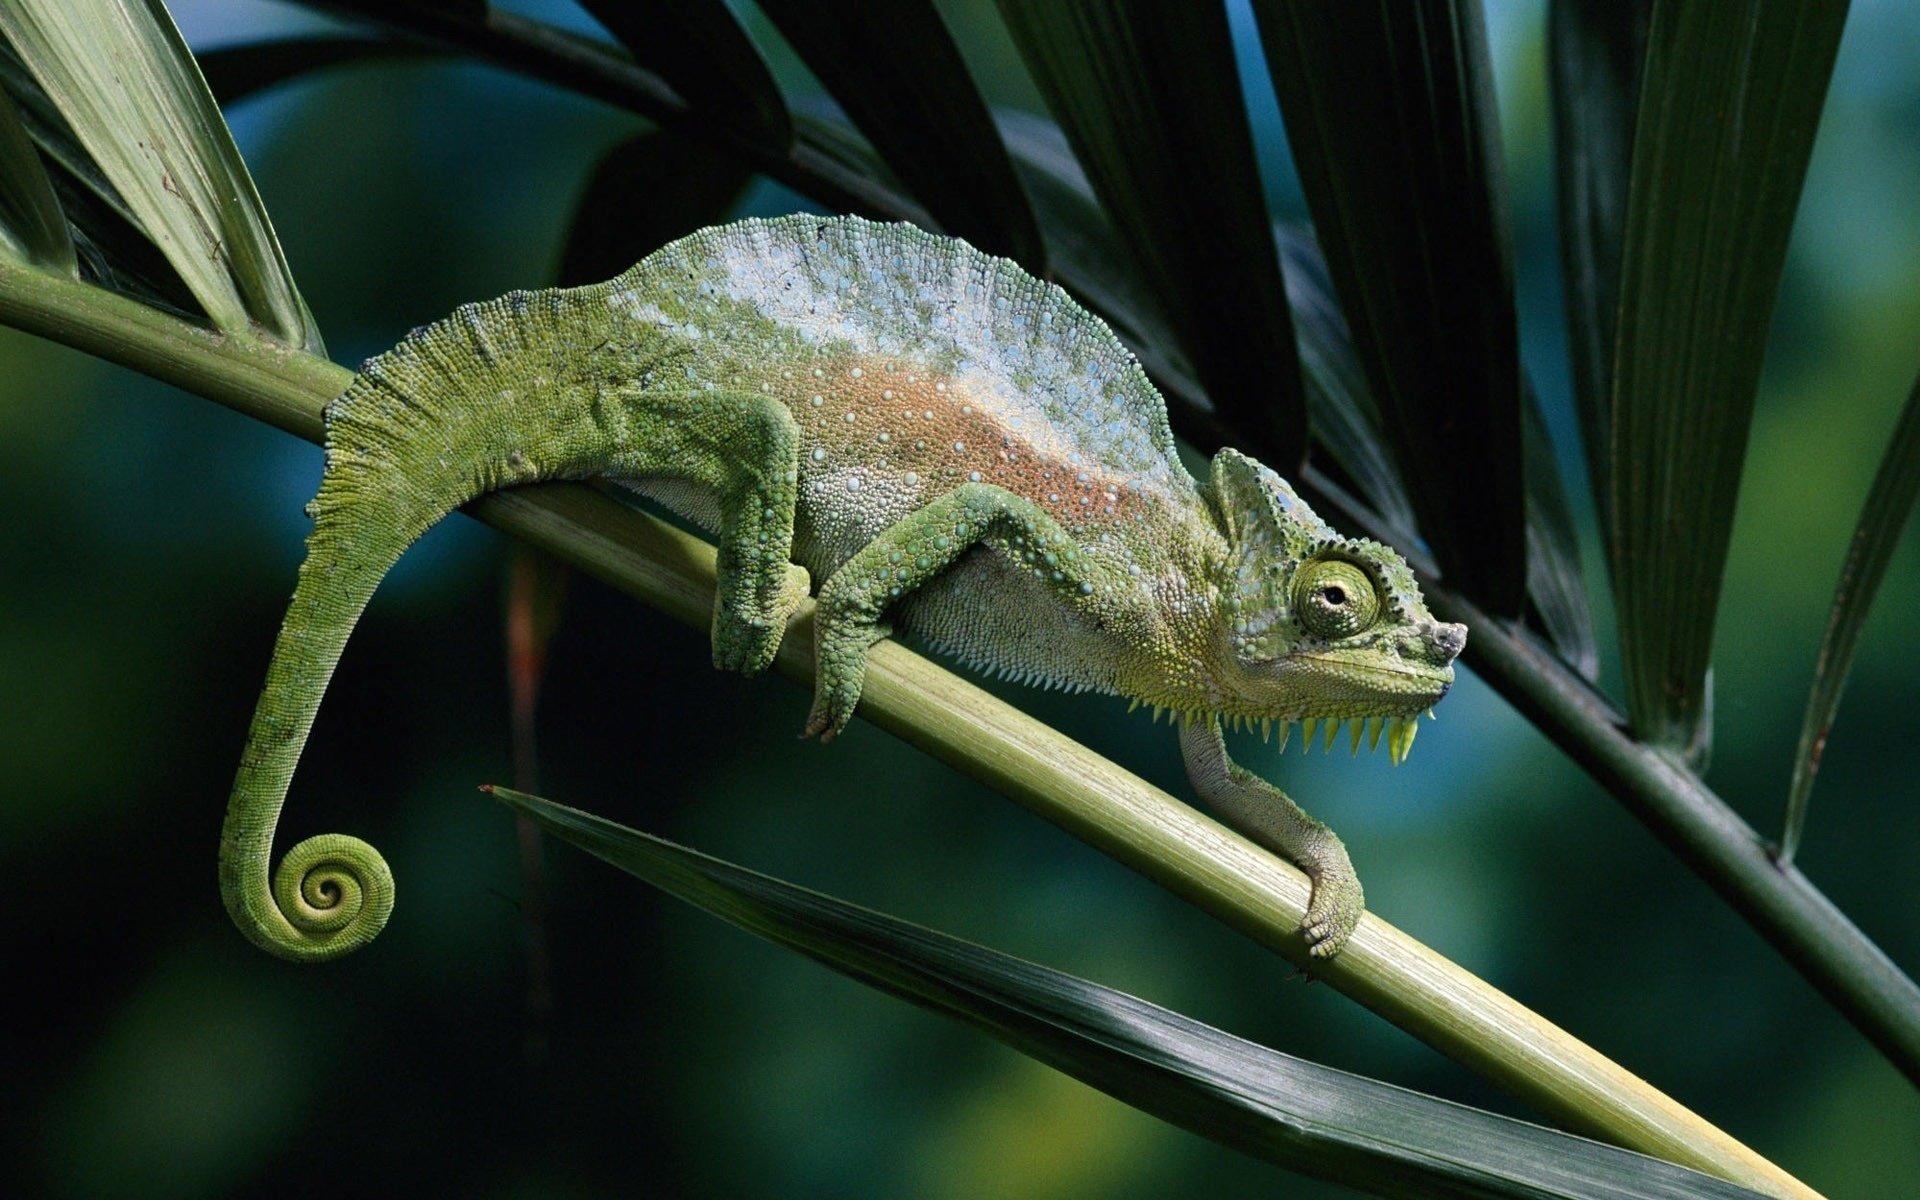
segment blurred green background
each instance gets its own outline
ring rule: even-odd
[[[548,850],[553,1011],[531,1016],[512,821],[472,786],[510,776],[502,623],[506,542],[475,523],[452,520],[411,553],[381,591],[335,682],[294,789],[282,841],[332,829],[365,835],[394,863],[403,900],[378,946],[338,965],[300,968],[262,956],[231,931],[213,887],[219,813],[304,537],[320,451],[205,401],[31,338],[0,329],[0,758],[10,785],[0,815],[8,993],[0,1194],[72,1197],[252,1195],[1149,1197],[1218,1194],[1338,1195],[1151,1120],[1009,1051],[685,909],[563,846]],[[552,655],[539,726],[543,793],[778,875],[1117,986],[1288,1052],[1472,1103],[1530,1116],[1461,1068],[998,796],[859,724],[830,749],[796,740],[808,698],[790,683],[715,674],[704,638],[586,580],[575,580]],[[1245,749],[1244,762],[1283,783],[1348,840],[1375,910],[1581,1036],[1835,1198],[1920,1194],[1920,1098],[1729,910],[1498,698],[1469,677],[1405,766]],[[1717,748],[1709,781],[1764,833],[1775,831],[1812,661],[1841,556],[1881,448],[1920,357],[1920,8],[1899,0],[1855,0],[1787,269],[1736,530],[1717,648]],[[594,160],[641,124],[595,104],[475,66],[387,62],[316,75],[239,104],[228,116],[335,359],[351,365],[458,303],[551,281],[574,203]],[[1920,968],[1920,811],[1912,767],[1920,556],[1910,535],[1889,574],[1825,762],[1801,865],[1903,967]],[[1555,249],[1541,2],[1493,2],[1489,11],[1511,186],[1525,357],[1547,399],[1568,478],[1582,479],[1568,395]],[[1116,701],[1007,688],[1001,693],[1164,787],[1185,794],[1174,739]],[[260,0],[180,0],[172,7],[195,48],[328,26],[305,11]],[[940,4],[996,103],[1040,107],[987,0]],[[1303,215],[1265,81],[1248,90],[1276,212]],[[741,214],[806,208],[800,197],[760,181]],[[584,30],[578,11],[557,2],[501,5]],[[775,64],[792,91],[813,85],[789,54]],[[1232,4],[1243,53],[1257,54],[1244,4]],[[1596,604],[1607,602],[1582,491]]]

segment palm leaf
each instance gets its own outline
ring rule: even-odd
[[[633,3],[629,0],[582,0],[582,6],[635,55],[635,60],[659,74],[679,92],[702,120],[720,125],[774,153],[785,154],[792,146],[795,131],[787,105],[764,59],[735,16],[721,0],[672,0],[666,3]]]
[[[676,129],[637,135],[615,146],[597,163],[576,210],[557,276],[562,285],[584,284],[611,278],[667,242],[724,218],[750,181],[751,169],[735,156],[725,154]]]
[[[1660,4],[1653,14],[1636,127],[1624,226],[1619,318],[1603,494],[1631,721],[1638,738],[1704,762],[1708,747],[1708,667],[1722,577],[1757,385],[1787,243],[1848,5],[1830,0],[1724,0],[1710,4]]]
[[[1262,194],[1224,6],[1132,5],[1116,0],[1000,0],[999,8],[1027,66],[1091,180],[1094,191],[1155,293],[1165,298],[1167,314],[1217,413],[1245,446],[1291,476],[1306,452],[1306,414],[1292,324]]]
[[[1411,546],[1417,539],[1417,521],[1378,406],[1366,380],[1314,233],[1302,226],[1276,226],[1289,298],[1298,335],[1313,433],[1400,544]]]
[[[1521,386],[1504,192],[1484,35],[1478,3],[1438,0],[1391,4],[1303,4],[1261,0],[1254,8],[1293,153],[1316,231],[1425,538],[1445,579],[1496,614],[1519,615],[1526,581]]]
[[[76,269],[74,247],[63,212],[45,168],[14,104],[0,87],[0,256],[68,275]]]
[[[1652,0],[1552,0],[1549,16],[1549,59],[1552,87],[1560,244],[1574,394],[1581,419],[1590,476],[1596,487],[1610,477],[1607,458],[1622,239],[1637,98]]]
[[[318,350],[320,336],[299,296],[247,170],[191,56],[159,0],[0,0],[0,31],[65,118],[103,174],[123,198],[142,229],[164,253],[215,327],[236,332],[257,324],[289,345]]]
[[[207,50],[197,55],[198,65],[212,95],[223,107],[307,72],[374,59],[418,59],[431,52],[391,41],[361,36],[323,37],[304,36],[260,41]]]
[[[814,959],[860,982],[978,1029],[1137,1108],[1287,1168],[1385,1196],[1470,1195],[1492,1197],[1751,1197],[1758,1193],[1665,1162],[1327,1068],[1256,1045],[1121,992],[775,879],[575,809],[502,788],[485,789],[548,832],[736,926]]]
[[[1035,219],[988,109],[952,37],[930,0],[890,0],[882,6],[862,0],[763,0],[760,5],[906,187],[921,198],[941,226],[986,251],[1016,259],[1036,274],[1046,273],[1046,253]]]
[[[1598,678],[1599,660],[1596,637],[1582,569],[1576,530],[1537,393],[1528,386],[1523,413],[1523,436],[1525,459],[1528,601],[1561,657],[1589,682]]]

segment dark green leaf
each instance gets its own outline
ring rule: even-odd
[[[75,271],[74,248],[60,204],[38,153],[5,89],[0,87],[0,256],[65,274]]]
[[[1535,391],[1527,387],[1523,414],[1528,552],[1528,596],[1530,606],[1563,659],[1588,681],[1597,680],[1599,661],[1592,615],[1581,567],[1577,535],[1553,447]]]
[[[1149,1113],[1288,1168],[1386,1196],[1567,1197],[1751,1197],[1757,1193],[1665,1162],[1427,1096],[1281,1054],[1117,991],[774,879],[574,809],[503,789],[488,789],[517,812],[617,867],[760,937],[797,951],[870,986],[963,1022]]]
[[[1574,393],[1580,415],[1590,476],[1604,521],[1613,359],[1617,318],[1621,253],[1636,105],[1652,0],[1553,0],[1549,16],[1549,52],[1555,137],[1560,244]]]
[[[664,78],[691,105],[696,116],[724,126],[774,152],[784,155],[793,142],[794,129],[787,105],[765,60],[723,0],[581,0],[582,6],[634,55],[635,61]]]
[[[420,47],[365,37],[302,37],[260,41],[211,50],[197,55],[200,68],[212,95],[224,106],[302,74],[340,64],[374,59],[419,58],[432,53]]]
[[[1094,197],[1091,185],[1058,125],[1042,116],[1005,108],[994,115],[1039,219],[1055,277],[1093,310],[1099,313],[1136,352],[1156,381],[1179,380],[1188,391],[1194,390],[1193,372],[1167,322],[1166,312],[1154,301],[1132,258]]]
[[[1306,412],[1295,339],[1253,150],[1224,5],[1135,5],[1115,0],[999,0],[999,8],[1035,81],[1085,169],[1094,190],[1168,315],[1221,421],[1238,432],[1236,440],[1286,475],[1294,474],[1306,450]]]
[[[236,331],[258,324],[286,343],[318,352],[320,336],[296,290],[247,170],[191,56],[159,0],[8,0],[0,5],[0,30],[149,237],[163,252],[217,328]]]
[[[1417,524],[1378,409],[1353,346],[1351,335],[1337,302],[1324,259],[1310,229],[1280,224],[1275,231],[1280,247],[1288,294],[1297,331],[1314,436],[1357,488],[1359,494],[1403,543],[1411,543]]]
[[[99,170],[64,119],[4,40],[0,40],[0,87],[15,101],[22,124],[41,154],[73,240],[81,279],[192,320],[200,319],[197,303],[167,259],[146,235],[121,195]]]
[[[948,30],[930,0],[761,0],[760,6],[897,175],[946,230],[989,252],[1015,258],[1036,274],[1046,273],[1045,250],[1033,215],[987,107]]]
[[[1404,3],[1308,4],[1258,0],[1254,7],[1306,198],[1360,357],[1384,415],[1424,538],[1448,581],[1495,614],[1518,615],[1526,579],[1521,430],[1521,389],[1503,179],[1480,7],[1469,0],[1408,0]]]
[[[624,270],[663,244],[724,219],[748,184],[752,171],[738,158],[692,134],[671,129],[631,137],[610,150],[599,162],[576,210],[559,271],[559,283],[569,286],[604,280]]]
[[[1720,588],[1756,389],[1787,243],[1847,8],[1834,0],[1722,0],[1709,4],[1662,3],[1654,10],[1637,122],[1625,222],[1606,494],[1608,549],[1619,615],[1629,714],[1637,737],[1704,762],[1709,742],[1707,674]]]
[[[1778,858],[1784,863],[1792,861],[1802,834],[1810,792],[1819,767],[1861,632],[1889,562],[1920,496],[1920,382],[1917,378],[1900,415],[1867,498],[1842,568],[1819,654],[1798,745]]]

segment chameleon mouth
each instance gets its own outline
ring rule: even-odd
[[[1384,732],[1390,761],[1397,766],[1409,756],[1417,734],[1419,713],[1409,717],[1302,718],[1298,723],[1303,730],[1302,751],[1310,753],[1318,734],[1324,752],[1331,753],[1343,725],[1346,729],[1350,755],[1357,756],[1364,736],[1369,752],[1377,751]],[[1220,718],[1227,728],[1252,730],[1257,727],[1261,733],[1263,742],[1271,740],[1276,723],[1278,727],[1278,750],[1283,753],[1290,743],[1296,721],[1288,719],[1257,718],[1232,714],[1221,714]],[[1424,713],[1430,719],[1436,719],[1430,706]]]
[[[1408,757],[1417,735],[1419,712],[1407,717],[1302,718],[1298,719],[1257,717],[1240,714],[1170,708],[1150,704],[1153,721],[1157,723],[1164,713],[1171,724],[1218,719],[1226,729],[1260,731],[1263,742],[1271,742],[1278,727],[1278,751],[1284,753],[1291,741],[1295,724],[1302,726],[1302,752],[1310,753],[1317,736],[1322,740],[1323,752],[1331,753],[1342,725],[1346,728],[1351,756],[1357,756],[1363,736],[1370,753],[1377,750],[1384,733],[1387,737],[1389,758],[1396,767]],[[1430,719],[1437,719],[1429,706],[1423,713]],[[1143,702],[1136,699],[1128,710],[1140,707]],[[1444,686],[1434,702],[1446,693]]]

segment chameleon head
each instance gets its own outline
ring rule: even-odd
[[[1411,569],[1396,551],[1377,542],[1340,537],[1274,472],[1228,449],[1214,459],[1210,486],[1229,541],[1211,654],[1217,710],[1230,721],[1326,723],[1329,745],[1339,724],[1348,722],[1356,749],[1363,730],[1370,731],[1375,745],[1383,728],[1390,730],[1389,751],[1396,763],[1411,749],[1416,718],[1444,696],[1454,680],[1452,663],[1466,643],[1466,627],[1436,621],[1426,607]]]

